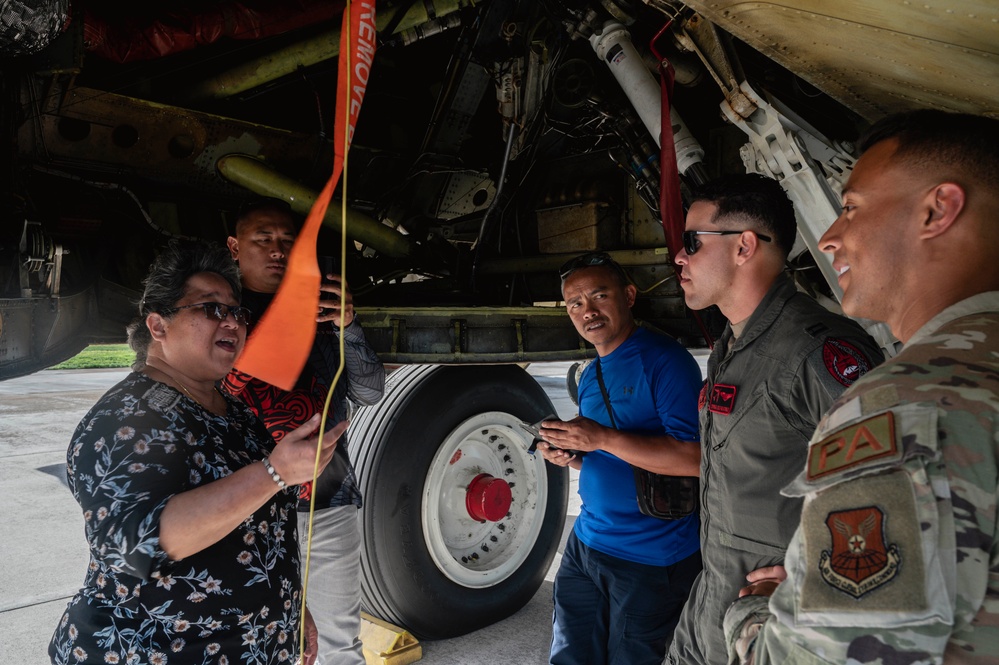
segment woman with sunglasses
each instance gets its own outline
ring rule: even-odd
[[[301,593],[296,527],[297,484],[312,478],[316,454],[318,417],[287,435],[279,447],[246,405],[216,390],[216,383],[229,372],[246,339],[247,311],[238,305],[241,281],[226,249],[203,243],[173,241],[156,259],[146,280],[138,318],[128,328],[129,343],[137,355],[131,374],[105,394],[79,424],[68,451],[68,482],[83,511],[91,558],[83,587],[70,602],[48,648],[53,663],[293,663],[298,660]],[[320,450],[320,470],[328,463],[346,422],[325,434]],[[311,634],[304,662],[311,662],[315,636]]]

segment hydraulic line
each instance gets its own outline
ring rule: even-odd
[[[614,21],[605,23],[602,32],[593,34],[590,38],[591,45],[599,58],[605,62],[625,93],[635,110],[657,145],[661,145],[662,121],[660,88],[631,41],[630,34],[626,27]],[[704,150],[675,110],[671,109],[669,114],[679,171],[683,175],[694,165],[703,162]]]

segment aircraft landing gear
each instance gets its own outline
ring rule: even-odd
[[[439,639],[464,634],[505,618],[524,606],[539,588],[554,557],[564,527],[568,498],[568,473],[527,452],[531,442],[519,422],[534,422],[555,411],[541,387],[520,367],[512,365],[487,366],[405,366],[390,374],[382,403],[360,410],[351,428],[351,449],[364,498],[362,513],[362,603],[371,614],[404,626],[423,639]]]

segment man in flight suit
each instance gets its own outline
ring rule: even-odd
[[[808,441],[818,421],[838,395],[883,358],[880,349],[858,324],[829,311],[809,296],[799,292],[783,268],[797,232],[793,206],[778,182],[760,174],[730,176],[708,184],[695,193],[686,219],[685,248],[676,258],[687,305],[696,310],[716,304],[729,322],[709,358],[706,382],[700,398],[701,464],[701,535],[703,567],[678,625],[666,663],[725,665],[728,661],[722,624],[725,611],[744,583],[746,571],[781,563],[800,516],[801,499],[781,496],[778,490],[792,480],[804,465]]]
[[[757,663],[999,663],[999,541],[997,535],[997,461],[999,437],[999,120],[933,111],[918,111],[881,120],[861,144],[863,152],[844,190],[842,214],[819,241],[819,248],[833,255],[846,313],[886,322],[904,346],[899,354],[854,384],[836,402],[814,433],[804,470],[785,492],[805,499],[802,516],[783,567],[753,571],[743,595],[726,613],[725,628],[733,659]]]

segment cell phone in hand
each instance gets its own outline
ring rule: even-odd
[[[319,256],[318,260],[321,276],[321,284],[325,285],[338,283],[328,277],[330,275],[339,275],[340,271],[338,260],[331,256]],[[340,298],[332,294],[320,291],[320,300],[332,303],[340,303]],[[326,315],[333,311],[331,308],[321,307],[320,312],[321,315]]]
[[[541,439],[540,428],[538,424],[531,424],[524,422],[520,422],[519,426],[533,436],[534,439]]]
[[[538,443],[543,441],[548,445],[550,450],[561,450],[571,455],[581,458],[587,454],[583,451],[561,448],[543,439],[540,431],[542,423],[550,421],[554,421],[563,422],[555,413],[550,415],[533,424],[523,422],[519,423],[520,427],[531,434],[533,436],[533,440],[528,449],[531,454],[535,454]]]
[[[542,439],[540,432],[541,424],[547,421],[560,421],[561,419],[555,414],[550,414],[535,423],[531,424],[524,422],[519,423],[520,427],[531,434],[536,439]]]
[[[339,261],[336,257],[322,255],[318,257],[319,268],[321,275],[321,282],[324,284],[330,284],[334,282],[328,278],[328,275],[339,275],[340,273]]]

